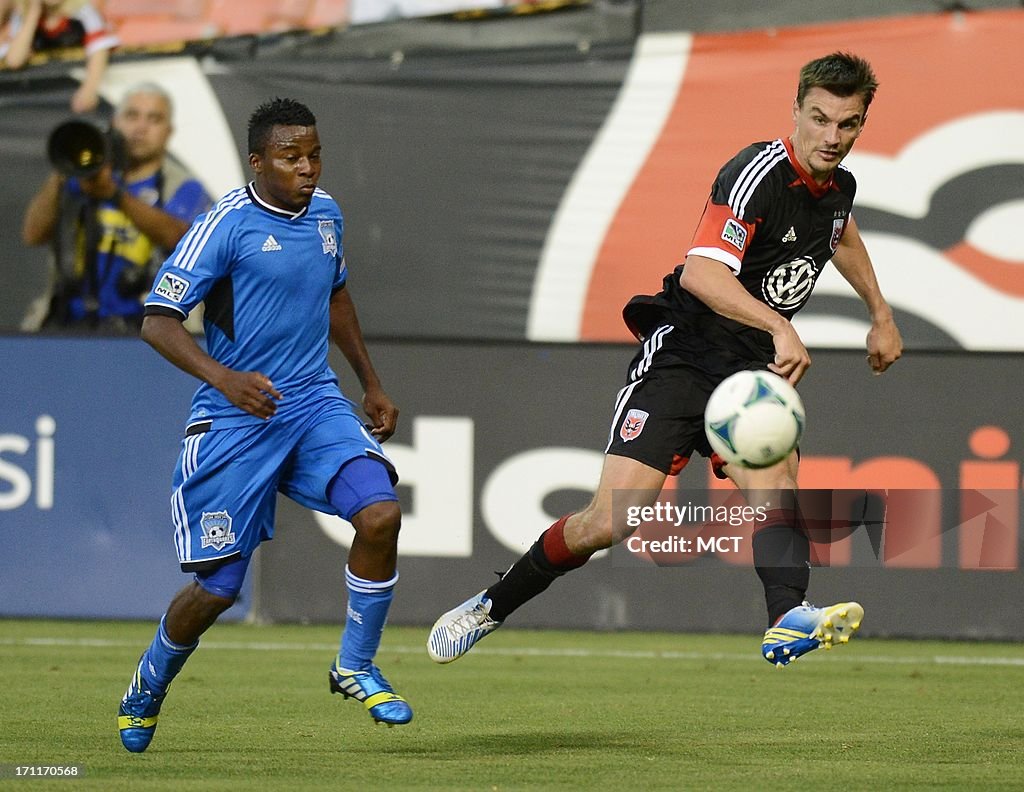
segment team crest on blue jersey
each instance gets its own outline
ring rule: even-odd
[[[229,544],[233,544],[236,540],[235,534],[232,530],[232,519],[227,510],[209,513],[203,511],[200,524],[203,532],[201,544],[203,548],[211,547],[218,552]]]
[[[184,298],[190,286],[189,281],[167,271],[161,278],[154,291],[155,294],[176,303],[180,303]]]
[[[322,249],[324,254],[337,255],[338,249],[338,244],[335,232],[335,225],[333,220],[318,220],[318,232],[321,237],[323,245]]]

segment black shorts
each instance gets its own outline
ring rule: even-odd
[[[663,325],[652,332],[630,364],[626,385],[617,395],[609,440],[605,453],[634,459],[669,475],[677,475],[687,463],[694,451],[710,459],[716,476],[726,478],[720,469],[725,461],[713,453],[704,431],[704,411],[712,391],[727,375],[746,368],[765,368],[763,363],[733,360],[723,369],[723,360],[709,351],[716,365],[713,373],[697,363],[687,346],[679,343],[672,335],[681,332],[671,325]]]

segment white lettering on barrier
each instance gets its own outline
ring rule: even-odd
[[[419,417],[413,420],[413,446],[387,443],[386,450],[400,472],[401,484],[412,488],[412,508],[403,514],[399,545],[400,556],[471,557],[473,549],[474,422],[466,417]],[[563,447],[533,449],[510,457],[495,469],[484,484],[481,495],[481,510],[486,527],[505,548],[521,554],[558,515],[548,515],[542,507],[545,496],[563,489],[591,490],[599,478],[604,455],[599,452]],[[313,512],[317,523],[329,538],[345,547],[350,547],[354,533],[351,524],[339,517]]]
[[[17,509],[29,501],[33,490],[33,481],[26,469],[2,458],[5,453],[12,453],[23,456],[29,452],[32,444],[30,438],[16,434],[2,434],[0,438],[0,511]],[[48,510],[54,507],[55,443],[53,439],[56,432],[56,422],[50,415],[41,415],[36,419],[35,504],[39,509]]]
[[[511,457],[498,466],[483,485],[481,496],[481,509],[485,524],[494,537],[505,547],[516,553],[523,553],[559,515],[548,515],[543,508],[543,500],[548,494],[567,489],[592,491],[600,476],[604,455],[599,452],[566,447],[546,447],[523,452]]]
[[[412,507],[403,513],[399,544],[400,556],[468,557],[472,555],[473,509],[473,481],[474,427],[472,419],[465,417],[421,417],[413,419],[413,446],[388,442],[384,448],[400,473],[400,485],[412,488]],[[351,524],[340,517],[314,512],[317,524],[334,542],[350,548],[354,533]]]

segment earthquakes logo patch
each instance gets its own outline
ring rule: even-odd
[[[236,540],[235,534],[232,530],[232,519],[228,512],[223,511],[209,513],[203,512],[201,518],[201,526],[203,533],[201,544],[203,548],[211,547],[218,552],[229,544],[233,544]]]
[[[190,281],[169,272],[162,276],[154,291],[155,294],[176,303],[181,303],[190,286]]]
[[[338,244],[335,232],[335,227],[334,220],[318,220],[318,231],[322,241],[322,249],[324,254],[337,255],[338,249]]]
[[[637,409],[630,409],[624,419],[620,428],[620,436],[624,442],[628,442],[639,436],[642,432],[649,414],[648,412]]]
[[[810,257],[802,257],[788,263],[777,266],[766,275],[762,284],[763,296],[768,304],[781,310],[795,311],[807,301],[813,289],[818,273],[818,269]]]
[[[726,221],[721,236],[722,239],[735,247],[742,252],[744,248],[747,237],[747,230],[742,224],[732,219]]]

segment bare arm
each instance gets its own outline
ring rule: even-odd
[[[59,218],[60,198],[64,183],[62,177],[54,171],[28,204],[23,218],[22,237],[25,244],[32,246],[45,244],[51,240]]]
[[[902,355],[902,339],[894,320],[891,308],[881,293],[871,261],[852,215],[831,262],[856,292],[867,308],[872,323],[867,339],[868,363],[875,372],[881,374]]]
[[[110,49],[104,49],[93,52],[86,60],[86,74],[82,84],[75,92],[71,101],[71,110],[77,113],[84,113],[93,111],[98,104],[100,83],[101,83],[109,61]]]
[[[391,436],[396,428],[399,410],[383,390],[380,381],[367,352],[353,302],[347,288],[342,287],[333,294],[330,303],[330,334],[333,341],[343,353],[364,390],[363,408],[373,424],[372,434],[382,442]]]
[[[21,25],[12,40],[5,57],[6,65],[13,69],[20,69],[26,64],[32,54],[32,42],[42,14],[42,0],[30,0],[25,9],[21,21]]]
[[[172,250],[188,230],[191,224],[176,217],[135,197],[126,191],[121,191],[117,204],[136,228],[156,245],[165,250]],[[90,178],[81,180],[82,191],[91,197],[103,200],[113,200],[118,194],[118,186],[108,165]]]
[[[217,389],[235,405],[251,414],[264,419],[270,418],[276,410],[276,401],[283,398],[268,377],[259,372],[239,372],[223,366],[202,350],[177,317],[159,315],[147,315],[143,322],[141,337],[165,358],[177,367]]]
[[[810,356],[792,325],[788,320],[748,293],[725,264],[706,257],[692,255],[687,257],[680,279],[680,285],[718,314],[771,334],[775,348],[775,360],[768,366],[771,370],[786,378],[794,385],[798,382],[810,364]]]

